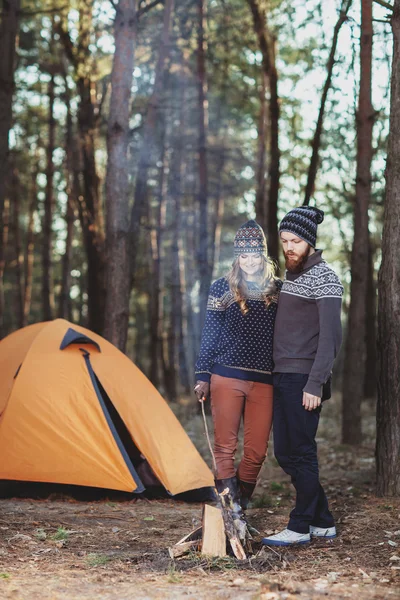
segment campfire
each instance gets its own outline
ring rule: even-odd
[[[239,560],[245,560],[248,554],[253,552],[252,543],[252,538],[245,520],[238,515],[233,509],[233,504],[229,489],[225,488],[220,494],[216,490],[217,506],[205,504],[203,508],[202,525],[185,536],[169,549],[170,558],[178,558],[191,551],[197,551],[203,555],[215,557],[225,557],[229,551]]]

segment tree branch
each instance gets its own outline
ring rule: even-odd
[[[57,14],[61,12],[66,9],[70,6],[66,4],[62,6],[49,9],[46,9],[34,11],[21,11],[20,14],[21,18],[30,17],[39,15],[52,14]]]
[[[153,1],[148,4],[149,5],[144,6],[137,11],[136,18],[139,20],[142,16],[148,12],[153,8],[160,4],[164,4],[164,0],[153,0]]]
[[[60,39],[64,47],[65,53],[72,65],[76,68],[76,57],[74,53],[74,46],[69,33],[60,23],[55,24],[55,29],[60,36]]]
[[[373,0],[374,2],[387,9],[393,11],[393,5],[390,4],[384,0]]]

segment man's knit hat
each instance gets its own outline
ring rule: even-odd
[[[234,254],[237,258],[240,254],[257,253],[267,256],[267,244],[265,235],[259,224],[254,220],[250,220],[239,228],[235,236],[234,243]]]
[[[315,249],[317,234],[317,228],[318,224],[322,223],[324,219],[324,212],[316,207],[308,206],[302,206],[289,211],[282,220],[279,227],[279,232],[289,232],[299,237]]]

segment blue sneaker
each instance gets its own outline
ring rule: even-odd
[[[321,538],[330,539],[336,538],[337,535],[335,526],[327,528],[318,527],[314,526],[310,526],[310,533],[311,537],[317,538]]]
[[[305,544],[310,542],[310,533],[303,534],[292,531],[288,529],[285,529],[277,534],[262,539],[262,544],[272,546],[287,546],[297,544]]]

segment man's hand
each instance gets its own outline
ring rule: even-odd
[[[310,411],[313,410],[319,406],[320,406],[321,402],[321,398],[305,392],[303,394],[303,401],[302,403],[305,409]]]
[[[195,385],[194,390],[195,393],[199,402],[203,402],[209,398],[210,390],[210,384],[207,382],[198,380]]]

